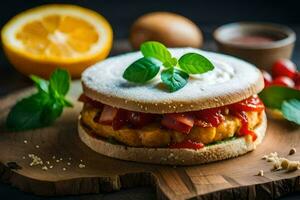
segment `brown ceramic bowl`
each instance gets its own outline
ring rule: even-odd
[[[271,66],[277,59],[284,58],[290,59],[293,50],[296,37],[295,32],[288,27],[276,24],[264,23],[238,22],[240,23],[233,23],[224,25],[218,28],[214,31],[213,36],[217,44],[218,50],[226,54],[232,55],[243,59],[248,61],[254,64],[258,67],[269,71]]]

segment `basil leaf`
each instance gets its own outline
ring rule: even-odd
[[[173,57],[174,58],[172,58],[169,60],[163,63],[163,66],[167,68],[174,67],[176,66],[178,61],[177,60],[177,59]]]
[[[184,71],[189,74],[200,74],[213,70],[214,68],[213,64],[206,58],[203,56],[199,54],[195,53],[186,53],[188,54],[185,54],[179,59],[178,63],[180,68]]]
[[[48,94],[46,93],[40,92],[29,97],[25,98],[20,101],[13,107],[8,115],[6,123],[6,125],[9,129],[17,131],[38,128],[44,126],[44,122],[43,124],[42,119],[44,116],[44,107],[49,103],[50,99]]]
[[[63,101],[62,99],[63,106],[69,107],[73,107],[73,104],[68,100],[64,98],[63,97]]]
[[[282,105],[281,110],[283,114],[284,118],[290,121],[294,122],[299,125],[300,125],[300,100],[294,99],[290,99],[292,100],[284,101]]]
[[[47,105],[45,105],[43,112],[43,118],[41,120],[42,124],[47,125],[52,124],[62,113],[63,109],[63,105],[58,101],[54,99],[54,100],[48,102]]]
[[[164,63],[172,59],[171,53],[168,50],[164,45],[158,42],[153,41],[149,41],[144,43],[143,43],[140,48],[141,51],[145,58],[146,57],[150,57],[155,58]]]
[[[35,84],[39,91],[42,91],[47,93],[49,92],[48,85],[49,87],[49,82],[46,80],[34,75],[31,75],[30,77],[32,81],[34,81]]]
[[[66,95],[69,89],[70,85],[70,78],[71,80],[69,73],[65,70],[61,69],[57,69],[51,74],[50,81],[49,80],[50,84],[49,83],[50,90],[54,95],[55,97],[59,96],[63,96]]]
[[[137,83],[144,83],[152,79],[156,76],[159,71],[161,63],[157,60],[155,58],[145,57],[144,57],[139,59],[133,63],[125,70],[123,74],[123,78],[129,81]]]
[[[171,92],[174,92],[184,87],[187,83],[189,76],[188,74],[183,71],[179,70],[175,68],[171,68],[164,70],[161,74],[161,78],[163,82],[168,88]]]
[[[267,107],[281,109],[282,104],[285,100],[296,99],[300,100],[300,90],[297,90],[297,89],[280,86],[270,86],[266,88],[261,92],[260,91],[259,96]]]

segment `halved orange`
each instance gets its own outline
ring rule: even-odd
[[[33,74],[44,77],[48,77],[55,68],[63,68],[68,70],[73,77],[80,77],[82,71],[87,67],[107,57],[112,47],[113,33],[110,25],[104,17],[97,13],[91,10],[77,6],[60,4],[55,4],[51,5],[46,5],[34,8],[21,13],[12,18],[2,29],[1,35],[4,51],[10,61],[18,71],[26,75]]]

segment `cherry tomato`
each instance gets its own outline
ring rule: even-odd
[[[261,70],[264,80],[265,87],[267,87],[271,84],[272,80],[272,76],[270,75],[271,74],[264,70]]]
[[[294,77],[293,79],[295,83],[295,85],[300,85],[300,72],[297,72]]]
[[[271,85],[284,86],[290,87],[294,87],[295,83],[294,82],[291,78],[284,76],[280,76],[276,78],[272,81]]]
[[[300,90],[300,85],[295,85],[294,88],[298,90]]]
[[[296,65],[291,61],[287,59],[279,59],[273,64],[272,68],[272,72],[273,78],[276,78],[280,76],[286,76],[290,78],[293,78],[295,76],[296,72]]]
[[[204,147],[204,144],[202,143],[194,142],[190,140],[187,140],[179,143],[175,143],[170,145],[170,148],[181,148],[196,149],[194,150],[200,149]]]

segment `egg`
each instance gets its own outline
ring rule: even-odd
[[[189,47],[200,48],[203,43],[203,38],[201,30],[197,26],[197,25],[187,18],[177,14],[168,12],[153,12],[144,15],[138,18],[133,24],[131,28],[130,35],[130,40],[131,44],[134,49],[139,49],[141,44],[146,41],[158,41],[162,43],[168,47]]]

